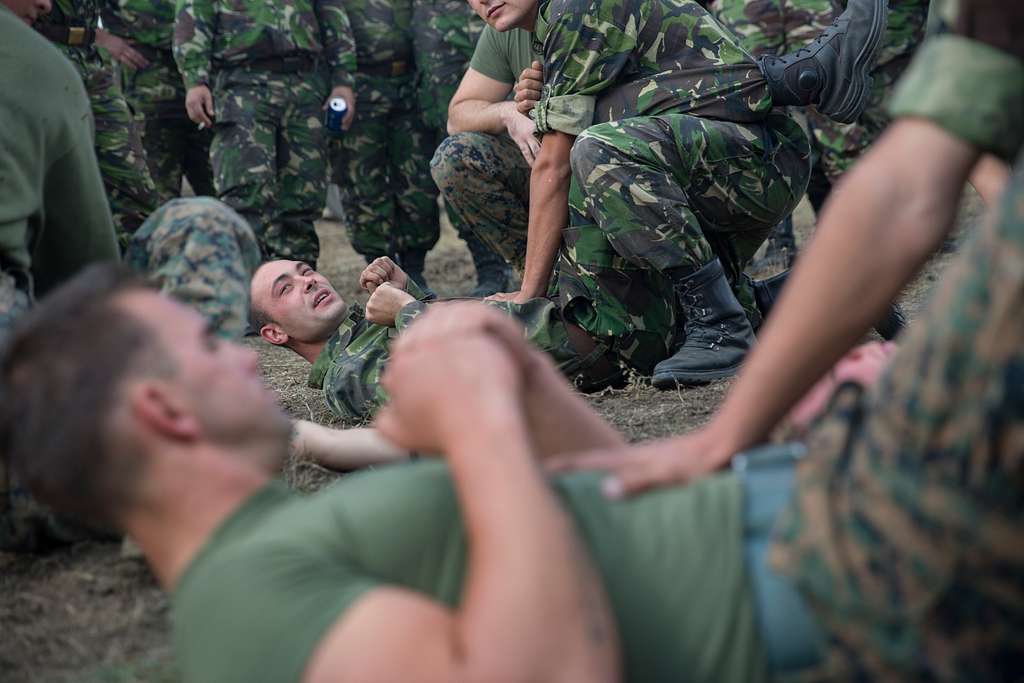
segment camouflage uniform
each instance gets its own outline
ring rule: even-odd
[[[808,110],[815,145],[818,149],[823,170],[832,182],[836,182],[883,132],[890,120],[886,110],[888,101],[897,81],[908,66],[915,51],[925,36],[930,0],[890,0],[887,29],[877,61],[871,72],[873,79],[870,98],[864,111],[855,123],[841,124],[831,120],[812,109]]]
[[[437,192],[429,176],[429,160],[434,148],[433,134],[424,124],[416,109],[416,85],[412,51],[411,28],[412,11],[411,0],[354,0],[346,3],[357,50],[356,89],[356,115],[351,128],[331,144],[331,161],[334,181],[339,186],[353,248],[369,259],[389,254],[401,263],[404,252],[418,252],[422,257],[436,242],[439,236]]]
[[[250,281],[261,260],[259,246],[252,229],[236,212],[215,199],[204,197],[172,200],[156,211],[133,236],[125,257],[126,263],[136,270],[152,278],[163,292],[196,309],[205,316],[218,334],[229,339],[240,339],[244,334],[248,321]]]
[[[342,0],[300,0],[283,4],[246,0],[228,5],[210,0],[182,0],[174,26],[174,56],[187,88],[208,84],[214,100],[214,137],[210,152],[218,197],[242,215],[256,232],[266,256],[317,262],[319,247],[314,225],[324,205],[327,172],[322,125],[322,106],[332,86],[351,86],[356,57],[350,28]]]
[[[569,198],[569,221],[559,259],[558,289],[565,315],[637,370],[646,373],[669,354],[676,326],[673,282],[719,258],[754,324],[760,321],[752,296],[739,276],[750,257],[778,221],[793,209],[807,187],[809,146],[802,129],[787,116],[773,113],[767,87],[755,63],[697,3],[638,0],[590,5],[578,0],[554,0],[539,13],[535,35],[544,45],[545,83],[533,116],[540,134],[556,130],[578,136],[571,154],[572,176]],[[636,17],[658,17],[649,23]]]
[[[426,307],[429,296],[410,279],[408,290],[418,300],[403,307],[397,316],[395,327],[388,327],[367,322],[361,308],[354,305],[336,333],[331,337],[311,368],[309,379],[309,387],[323,390],[327,404],[336,416],[350,422],[360,422],[369,419],[388,398],[380,383],[380,376],[389,360],[389,345]],[[581,374],[590,364],[590,358],[582,358],[572,349],[566,327],[556,302],[538,297],[522,305],[509,302],[485,302],[513,317],[523,324],[526,339],[549,354],[567,376],[583,381]]]
[[[711,7],[718,21],[739,37],[743,48],[756,57],[767,54],[778,56],[795,51],[813,40],[832,22],[834,9],[831,0],[716,0]]]
[[[872,391],[845,388],[809,443],[809,456],[798,470],[799,491],[776,530],[775,562],[808,597],[832,646],[823,680],[1020,680],[1024,658],[1024,560],[1019,547],[1024,523],[1024,411],[1024,178],[1019,157],[1016,172],[993,220],[982,224],[934,292],[928,307],[905,334],[887,372]],[[943,36],[926,43],[894,96],[891,115],[923,117],[976,148],[1010,160],[1024,145],[1024,14],[1019,7],[988,1],[961,4],[982,11],[963,22],[968,29],[993,30],[993,47],[958,36]]]
[[[93,44],[74,46],[55,41],[56,46],[68,57],[78,70],[89,96],[94,119],[96,155],[116,226],[124,242],[157,206],[156,190],[149,172],[138,132],[134,125],[131,113],[110,67],[104,64]],[[94,31],[98,25],[99,8],[96,0],[54,0],[52,12],[36,21],[36,27],[45,34],[72,26]]]
[[[195,195],[206,196],[215,194],[209,156],[212,130],[200,130],[188,117],[185,107],[185,90],[172,53],[174,3],[170,0],[108,0],[102,11],[104,27],[111,33],[131,41],[149,62],[148,66],[138,70],[122,65],[121,70],[124,94],[140,128],[148,166],[161,204],[180,195],[182,176],[186,176]]]

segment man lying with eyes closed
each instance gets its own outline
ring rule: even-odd
[[[380,384],[380,376],[388,360],[390,343],[425,309],[433,294],[428,294],[387,256],[372,261],[360,275],[359,286],[370,293],[365,309],[342,298],[327,278],[302,261],[276,260],[265,263],[256,270],[251,281],[251,318],[254,329],[269,343],[290,348],[311,363],[309,386],[323,389],[328,406],[337,417],[358,422],[370,417],[388,397]],[[524,337],[553,357],[561,371],[582,391],[595,391],[620,380],[622,372],[603,359],[602,351],[580,330],[564,323],[554,301],[539,297],[524,305],[513,306],[505,302],[486,302],[516,318],[523,325]]]

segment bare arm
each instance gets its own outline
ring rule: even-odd
[[[508,680],[607,681],[619,679],[619,653],[614,626],[602,587],[570,520],[555,499],[535,462],[522,411],[522,378],[498,343],[477,335],[443,344],[421,343],[411,348],[399,341],[384,383],[394,398],[378,419],[382,431],[407,447],[441,447],[446,452],[467,531],[469,554],[466,582],[460,606],[451,610],[421,595],[395,587],[371,591],[350,610],[319,645],[305,675],[307,683],[343,680],[495,681]],[[437,386],[445,385],[445,401],[437,401]],[[489,368],[486,378],[478,371],[482,364]]]
[[[990,154],[985,154],[976,164],[970,176],[970,182],[988,206],[992,206],[999,198],[1009,179],[1010,171],[1009,166],[1000,159]]]
[[[513,88],[513,84],[505,83],[492,79],[469,67],[449,105],[447,130],[449,134],[464,132],[481,132],[495,134],[504,133],[507,129],[506,119],[510,113],[516,113],[515,102],[505,100]]]
[[[303,420],[298,420],[293,424],[292,451],[297,457],[309,459],[327,468],[340,471],[346,471],[374,465],[405,460],[409,458],[409,451],[399,448],[382,437],[377,430],[366,428],[337,429]]]

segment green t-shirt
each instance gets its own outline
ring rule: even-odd
[[[541,59],[540,55],[533,52],[533,40],[530,32],[520,29],[514,29],[501,33],[488,25],[481,34],[470,62],[470,68],[488,77],[503,83],[515,84],[522,72],[531,65],[532,61]]]
[[[312,652],[331,625],[363,594],[386,583],[420,591],[447,605],[456,605],[462,592],[467,556],[465,533],[447,468],[439,462],[421,462],[384,468],[351,476],[312,496],[300,497],[276,482],[254,495],[214,533],[182,577],[172,597],[175,646],[186,682],[246,683],[299,681]],[[710,478],[688,487],[653,492],[626,502],[609,503],[600,492],[600,474],[588,473],[558,478],[552,486],[571,515],[603,576],[623,641],[627,681],[760,681],[766,676],[743,555],[742,499],[739,481],[729,474]]]
[[[36,281],[37,294],[76,272],[88,262],[118,259],[116,238],[93,147],[92,114],[80,77],[70,63],[45,39],[0,4],[0,128],[0,269],[29,272]]]

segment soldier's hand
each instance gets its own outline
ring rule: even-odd
[[[387,283],[402,290],[407,290],[408,276],[393,260],[386,256],[379,257],[366,266],[360,276],[359,283],[360,287],[372,294],[381,285]]]
[[[507,112],[504,118],[507,131],[509,135],[520,150],[529,166],[532,167],[540,148],[540,141],[534,134],[535,126],[533,120],[518,112],[517,108],[512,107]]]
[[[342,98],[346,102],[347,106],[346,114],[342,120],[342,130],[347,131],[351,126],[355,116],[356,110],[356,97],[351,87],[345,86],[337,86],[332,89],[330,94],[323,104],[322,109],[326,110],[331,99],[338,97]]]
[[[397,315],[402,308],[407,304],[416,300],[413,296],[401,289],[386,282],[376,288],[369,298],[365,307],[366,319],[373,323],[390,327],[394,326]]]
[[[543,83],[542,66],[540,62],[535,60],[529,68],[524,69],[514,87],[515,93],[514,98],[518,111],[524,115],[528,115],[540,99]]]
[[[212,127],[214,114],[212,94],[206,85],[198,85],[189,89],[186,95],[186,108],[189,118],[194,122],[207,127]]]
[[[142,54],[135,49],[130,41],[121,38],[102,29],[98,29],[96,33],[96,43],[107,51],[117,61],[131,68],[140,69],[147,67],[149,62]]]

